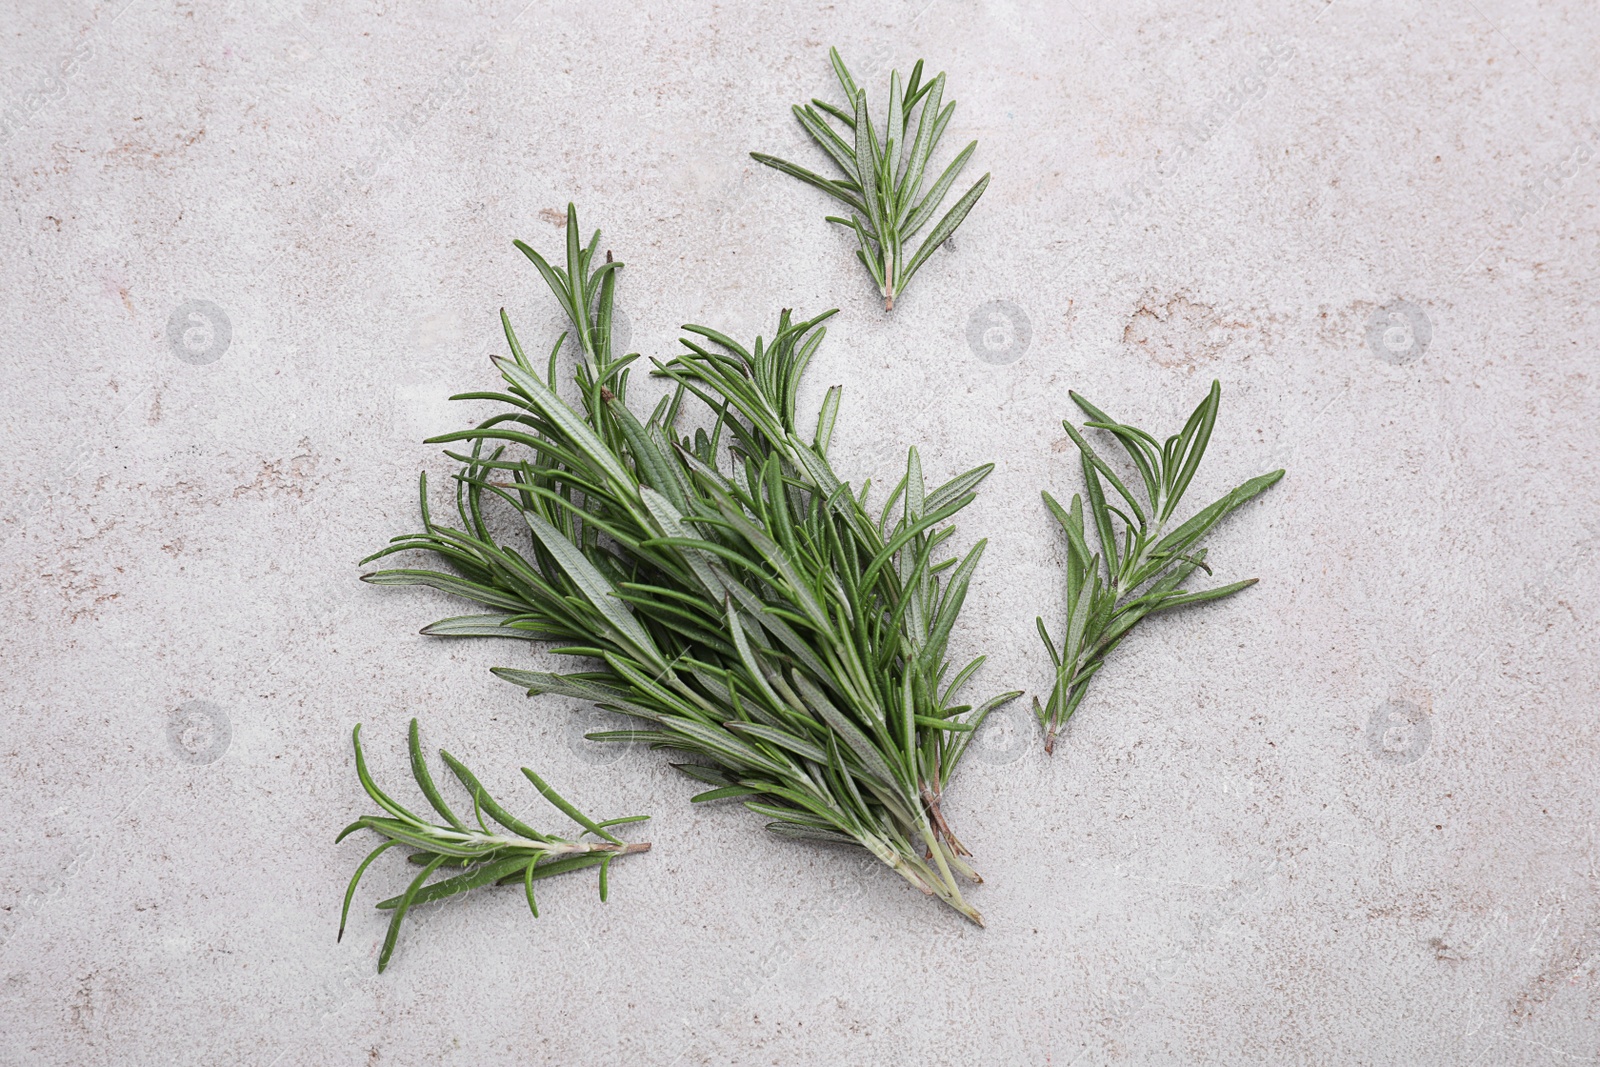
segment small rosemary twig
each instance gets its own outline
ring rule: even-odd
[[[402,895],[379,902],[378,909],[394,911],[377,965],[380,973],[388,966],[405,914],[414,905],[438,900],[485,885],[523,884],[531,914],[538,916],[532,882],[558,874],[598,865],[600,900],[607,900],[609,865],[618,856],[650,850],[650,843],[627,843],[609,832],[609,827],[642,821],[649,816],[633,816],[596,823],[585,816],[528,768],[521,769],[547,800],[585,829],[578,841],[538,832],[505,811],[459,761],[441,749],[440,756],[473,797],[473,825],[463,820],[449,807],[433,781],[421,751],[417,720],[411,719],[409,737],[411,767],[417,784],[444,824],[428,822],[395,802],[376,785],[368,772],[357,725],[352,732],[357,771],[365,791],[388,815],[365,815],[339,833],[336,843],[359,829],[371,829],[388,838],[359,864],[345,895],[339,930],[341,940],[353,897],[363,873],[376,858],[395,844],[415,849],[409,861],[424,867]],[[426,880],[441,868],[459,868],[461,872],[428,885]],[[483,819],[485,813],[506,832],[492,831]],[[600,840],[581,840],[592,834]]]
[[[850,209],[850,217],[828,216],[825,220],[852,229],[858,240],[857,256],[870,273],[888,311],[922,264],[957,228],[985,190],[990,177],[987,173],[954,204],[912,254],[906,255],[905,244],[927,224],[978,145],[974,140],[953,160],[923,196],[927,164],[953,114],[955,103],[943,103],[945,74],[923,83],[923,61],[919,59],[903,85],[897,70],[891,73],[888,112],[881,138],[870,120],[865,91],[859,88],[836,50],[830,47],[830,59],[847,101],[842,108],[818,99],[791,109],[803,128],[843,172],[843,178],[828,179],[808,169],[767,154],[752,152],[752,158],[825,191]],[[844,133],[837,132],[824,115],[843,125]],[[916,123],[911,120],[920,105]]]
[[[1036,697],[1033,708],[1046,734],[1045,751],[1052,752],[1057,733],[1085,697],[1090,681],[1107,657],[1136,624],[1152,613],[1229,596],[1255,583],[1250,579],[1191,593],[1180,587],[1197,568],[1211,573],[1198,542],[1219,520],[1283,478],[1282,469],[1250,479],[1169,532],[1167,527],[1195,473],[1209,441],[1221,400],[1220,382],[1213,382],[1207,397],[1193,412],[1182,432],[1161,443],[1144,431],[1115,421],[1078,394],[1068,394],[1092,419],[1084,425],[1111,433],[1136,465],[1144,491],[1144,506],[1068,420],[1062,424],[1078,448],[1089,500],[1089,512],[1101,550],[1090,555],[1082,499],[1075,493],[1067,510],[1045,491],[1042,498],[1067,535],[1067,629],[1059,647],[1039,618],[1037,628],[1056,665],[1056,677],[1048,703],[1041,707]],[[1112,486],[1129,511],[1107,501],[1102,478]]]

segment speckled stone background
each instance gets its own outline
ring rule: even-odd
[[[824,4],[9,2],[0,14],[0,391],[0,588],[4,595],[0,819],[0,1061],[18,1064],[1583,1064],[1600,1062],[1600,702],[1597,698],[1597,308],[1600,11],[1581,2],[989,3],[943,0]],[[1263,579],[1235,600],[1149,623],[1105,670],[1053,758],[1045,758],[1020,705],[980,740],[947,805],[989,881],[971,894],[990,926],[972,928],[861,856],[771,840],[742,808],[698,808],[660,756],[583,743],[601,714],[512,690],[486,668],[553,661],[500,643],[434,643],[415,631],[457,606],[441,595],[360,585],[358,559],[414,522],[416,473],[449,469],[425,438],[474,417],[448,394],[490,384],[501,305],[537,347],[554,340],[555,307],[510,239],[556,250],[569,198],[617,256],[632,348],[662,357],[688,321],[751,337],[785,308],[839,307],[801,405],[845,385],[836,463],[851,478],[891,476],[913,443],[934,477],[997,462],[960,535],[991,539],[955,647],[991,653],[980,686],[1044,691],[1050,678],[1033,619],[1063,614],[1062,545],[1037,496],[1077,487],[1076,459],[1059,425],[1077,388],[1120,417],[1170,433],[1216,377],[1226,398],[1194,502],[1280,464],[1288,478],[1211,538],[1219,577]],[[586,876],[548,882],[537,922],[512,890],[419,911],[386,975],[373,973],[383,922],[368,906],[399,883],[399,862],[375,865],[342,945],[333,940],[342,890],[363,848],[331,837],[363,809],[348,739],[361,720],[380,781],[407,791],[402,729],[412,714],[520,811],[543,807],[516,769],[530,763],[596,816],[651,811],[654,852],[617,865],[605,907]],[[830,41],[875,88],[925,55],[959,102],[945,154],[972,138],[993,185],[887,319],[817,193],[750,162],[751,148],[816,159],[786,110],[795,99],[831,94]]]

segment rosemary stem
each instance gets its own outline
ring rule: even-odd
[[[870,834],[862,835],[861,842],[881,861],[925,894],[936,897],[982,928],[984,924],[981,914],[964,900],[957,881],[950,868],[950,860],[955,858],[945,842],[940,839],[924,818],[918,830],[937,869],[930,867],[907,838],[891,843]]]

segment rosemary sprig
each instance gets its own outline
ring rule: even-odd
[[[843,172],[843,178],[829,179],[808,169],[767,154],[752,152],[752,158],[823,190],[850,209],[850,217],[827,216],[825,220],[852,229],[858,240],[857,254],[884,298],[886,312],[929,256],[954,232],[985,190],[990,176],[986,173],[951,208],[908,258],[904,246],[928,223],[978,145],[973,140],[948,166],[923,196],[927,165],[954,111],[954,103],[943,104],[945,74],[923,83],[923,60],[918,60],[903,85],[898,71],[891,72],[888,111],[881,138],[870,120],[865,91],[858,87],[836,49],[830,47],[830,60],[847,100],[842,108],[818,99],[791,109],[803,128]],[[843,133],[836,131],[824,115],[842,125]]]
[[[424,867],[401,895],[381,901],[376,907],[393,912],[378,963],[378,972],[385,971],[394,950],[402,922],[411,907],[488,885],[522,884],[531,913],[538,916],[533,886],[535,880],[598,865],[600,899],[607,900],[609,864],[620,855],[649,851],[650,843],[625,843],[608,828],[648,819],[638,815],[595,823],[558,794],[529,768],[521,769],[545,799],[585,829],[577,840],[541,833],[511,815],[490,796],[469,769],[441,748],[440,756],[473,797],[473,823],[467,823],[449,807],[431,777],[420,746],[417,719],[411,719],[409,735],[410,763],[417,785],[444,823],[427,822],[393,800],[378,787],[368,772],[357,723],[353,735],[357,773],[368,796],[388,814],[363,816],[339,833],[336,843],[359,829],[371,829],[388,838],[361,862],[350,882],[344,899],[338,936],[341,940],[355,891],[369,864],[395,844],[411,849],[410,862]],[[460,871],[433,883],[426,882],[440,868]],[[493,830],[483,821],[485,813],[503,829]],[[591,834],[599,840],[582,840]]]
[[[960,559],[936,557],[955,531],[946,522],[970,502],[992,465],[978,467],[929,492],[914,449],[905,474],[876,517],[866,507],[869,484],[857,491],[836,476],[826,456],[841,398],[838,386],[828,392],[809,440],[797,430],[795,405],[801,375],[823,338],[825,314],[799,322],[783,311],[774,337],[748,348],[711,329],[688,325],[684,353],[654,368],[676,386],[642,423],[625,402],[632,354],[614,359],[603,340],[617,265],[593,269],[600,234],[581,247],[575,211],[569,207],[566,268],[555,267],[520,243],[565,308],[581,341],[577,407],[557,396],[556,344],[541,378],[502,312],[511,358],[496,360],[506,388],[465,397],[498,401],[504,410],[476,427],[433,439],[472,444],[456,477],[457,528],[433,520],[422,481],[422,532],[397,538],[370,560],[411,549],[431,550],[454,570],[394,569],[364,575],[370,583],[432,586],[473,599],[494,612],[440,620],[423,633],[555,641],[559,652],[590,659],[591,669],[561,674],[499,668],[494,673],[530,692],[567,695],[639,719],[645,728],[589,734],[598,741],[642,741],[698,757],[676,767],[710,787],[696,802],[739,798],[779,835],[861,845],[919,888],[981,923],[960,892],[957,875],[977,880],[939,805],[974,728],[1013,692],[976,706],[956,703],[982,656],[951,674],[946,647],[984,545],[982,540]],[[515,545],[492,532],[484,510],[495,501],[509,507],[529,533]],[[677,423],[689,395],[708,406],[714,425],[687,434]]]
[[[1067,510],[1045,491],[1042,498],[1068,536],[1066,634],[1058,647],[1040,617],[1037,629],[1056,666],[1056,679],[1046,706],[1034,700],[1034,712],[1045,732],[1047,752],[1052,751],[1057,733],[1083,700],[1090,682],[1107,657],[1137,623],[1152,613],[1229,596],[1257,582],[1253,578],[1202,591],[1183,591],[1182,584],[1197,569],[1212,573],[1198,542],[1221,519],[1284,477],[1282,469],[1248,480],[1173,529],[1167,527],[1196,472],[1211,435],[1221,398],[1220,382],[1214,381],[1207,397],[1194,411],[1182,431],[1161,443],[1145,431],[1115,421],[1075,392],[1069,395],[1091,418],[1084,426],[1110,432],[1136,465],[1144,491],[1142,504],[1069,421],[1062,424],[1079,450],[1092,520],[1101,551],[1090,555],[1082,499],[1075,493]],[[1111,485],[1133,516],[1107,500],[1102,478]]]

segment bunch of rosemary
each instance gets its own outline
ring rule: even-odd
[[[918,60],[904,84],[897,70],[891,72],[889,100],[882,136],[871,122],[864,89],[859,89],[836,49],[830,47],[830,61],[847,99],[843,109],[819,99],[791,108],[802,127],[843,172],[843,178],[829,179],[808,169],[764,153],[751,153],[752,158],[819,188],[850,209],[850,217],[826,216],[826,221],[851,228],[858,239],[857,255],[883,296],[886,312],[930,255],[951,236],[986,189],[990,176],[986,172],[944,215],[912,254],[905,253],[906,244],[929,222],[978,145],[974,140],[953,159],[926,194],[922,194],[928,163],[953,114],[955,103],[943,104],[945,74],[922,82],[923,60]],[[841,136],[822,115],[827,114],[846,130]]]
[[[434,520],[422,479],[422,526],[369,559],[422,548],[448,562],[453,570],[385,569],[364,576],[370,583],[431,586],[472,599],[491,612],[441,620],[422,632],[447,636],[495,636],[556,643],[555,651],[588,659],[588,669],[562,674],[500,668],[495,673],[530,692],[571,696],[640,720],[641,729],[590,734],[595,740],[642,741],[697,757],[674,766],[711,787],[694,800],[739,799],[779,835],[858,844],[918,887],[981,924],[980,914],[963,899],[957,876],[977,880],[939,805],[975,727],[1013,692],[975,706],[956,702],[983,657],[952,672],[946,648],[985,543],[980,541],[960,559],[940,557],[954,530],[947,522],[970,502],[992,466],[977,467],[929,491],[913,449],[905,473],[875,516],[867,506],[870,482],[855,490],[835,474],[827,454],[841,396],[830,388],[809,438],[796,426],[796,397],[803,372],[823,338],[825,314],[800,322],[784,311],[773,337],[748,348],[713,330],[689,325],[684,353],[653,368],[676,386],[642,421],[626,402],[633,355],[614,355],[610,343],[617,261],[596,262],[599,232],[584,246],[570,205],[564,270],[518,241],[566,311],[577,339],[576,406],[557,395],[558,338],[541,375],[501,311],[510,357],[496,360],[505,389],[462,395],[504,406],[479,426],[433,439],[470,444],[455,478],[458,527]],[[504,540],[492,531],[485,512],[497,505],[519,518],[527,534]],[[691,395],[709,408],[710,432],[679,427],[682,404]]]
[[[1068,394],[1091,418],[1084,426],[1109,432],[1135,464],[1144,493],[1143,504],[1069,420],[1062,424],[1078,449],[1099,551],[1090,553],[1082,498],[1076,493],[1066,510],[1046,491],[1042,499],[1063,528],[1068,539],[1066,632],[1059,649],[1040,618],[1037,627],[1057,671],[1049,701],[1042,708],[1035,697],[1034,712],[1045,732],[1047,752],[1052,751],[1058,731],[1084,699],[1091,679],[1135,625],[1153,613],[1230,596],[1256,583],[1253,578],[1205,590],[1185,591],[1182,584],[1198,569],[1210,574],[1199,540],[1224,517],[1279,481],[1285,473],[1282,469],[1251,478],[1171,530],[1169,524],[1198,469],[1213,430],[1221,398],[1220,383],[1214,380],[1207,396],[1193,412],[1182,431],[1161,443],[1144,430],[1117,422],[1075,392]],[[1108,500],[1102,480],[1114,489],[1127,511]]]

